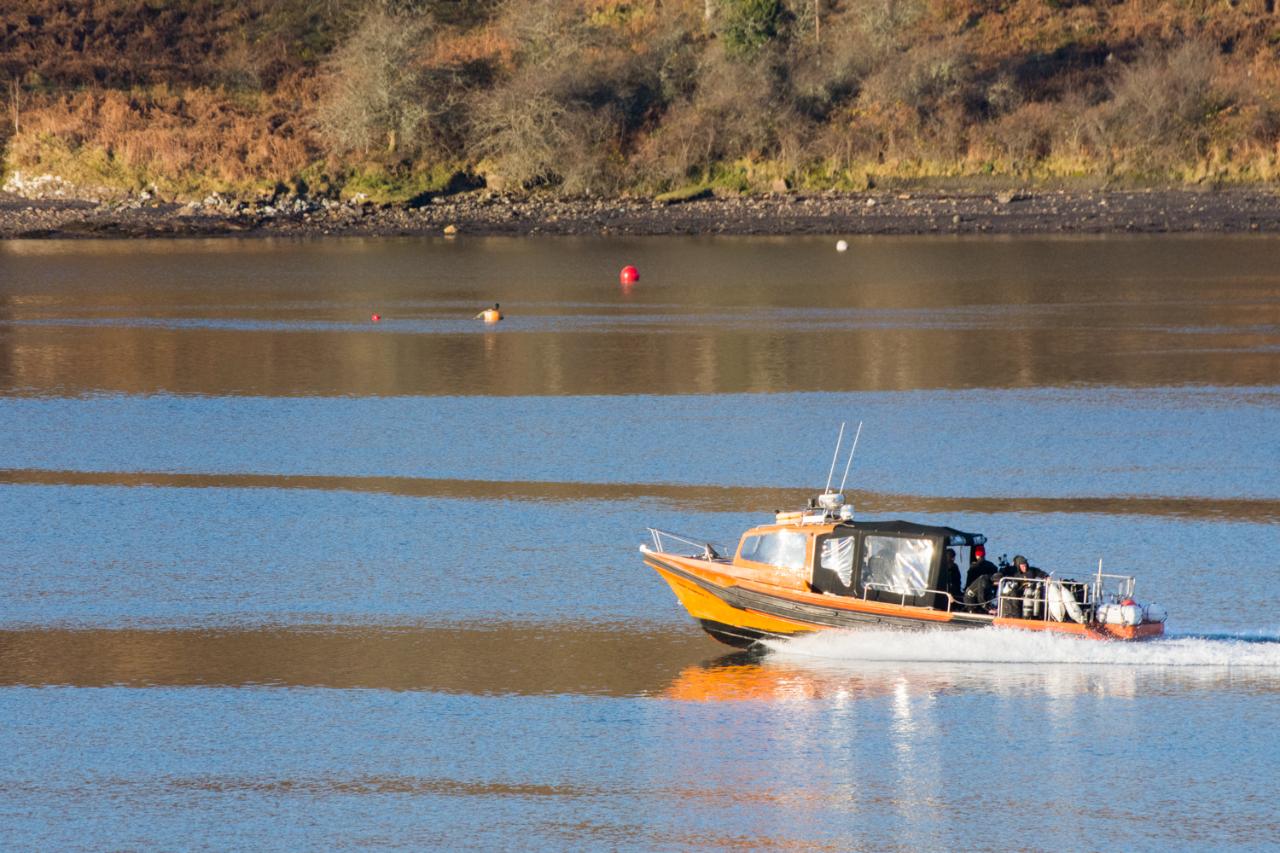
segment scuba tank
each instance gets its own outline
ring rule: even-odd
[[[1022,601],[1021,606],[1023,619],[1040,619],[1042,614],[1041,585],[1028,582],[1022,582]]]

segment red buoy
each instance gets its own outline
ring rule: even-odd
[[[640,276],[637,268],[630,265],[623,267],[620,273],[620,282],[623,284],[631,284],[637,282]]]
[[[381,314],[375,313],[371,315],[371,321],[375,323],[380,322],[381,318]]]

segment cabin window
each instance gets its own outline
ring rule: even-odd
[[[927,580],[934,555],[934,544],[933,540],[867,535],[865,541],[861,571],[861,580],[865,588],[884,590],[907,595],[918,595],[928,588]]]
[[[852,585],[852,576],[855,545],[855,537],[849,536],[837,538],[828,538],[823,542],[820,560],[821,568],[834,572],[844,586],[848,587]]]
[[[768,564],[781,568],[797,570],[805,568],[805,551],[806,535],[792,531],[778,531],[771,533],[749,537],[744,541],[741,551],[741,559]]]

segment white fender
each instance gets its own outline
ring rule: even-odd
[[[1167,610],[1161,605],[1155,603],[1151,603],[1145,606],[1144,611],[1145,621],[1153,623],[1164,623],[1167,619]]]
[[[1059,583],[1055,581],[1050,581],[1046,586],[1046,596],[1049,614],[1051,619],[1058,622],[1063,621],[1066,611],[1063,600],[1064,596],[1064,591]]]
[[[1061,593],[1064,606],[1068,617],[1077,624],[1084,624],[1086,620],[1082,609],[1075,597],[1069,590],[1063,588]]]

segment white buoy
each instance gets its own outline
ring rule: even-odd
[[[838,252],[845,252],[848,248],[848,243],[842,239],[836,242],[836,248]]]

